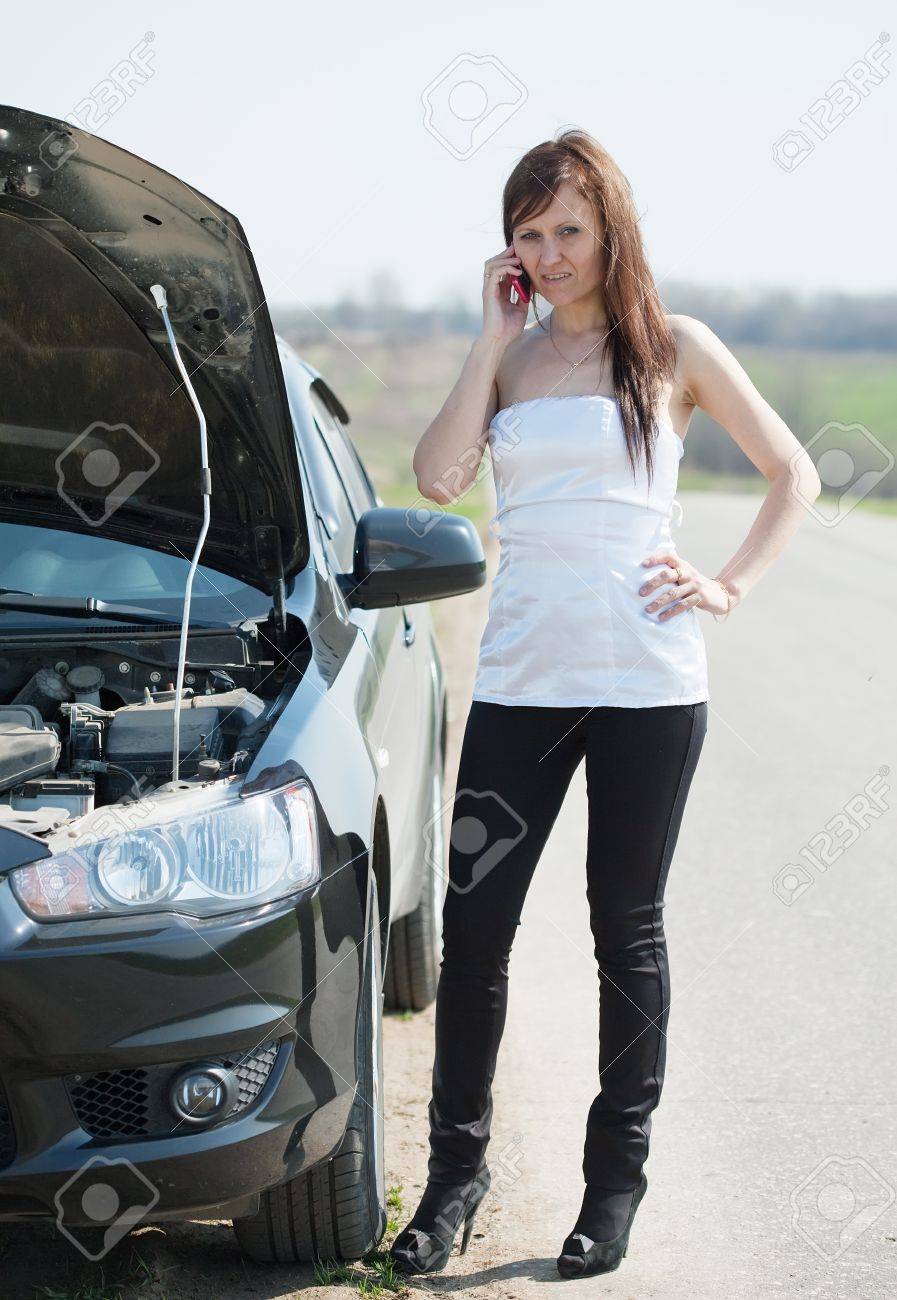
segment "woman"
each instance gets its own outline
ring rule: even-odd
[[[506,1014],[508,958],[530,880],[576,767],[585,758],[588,800],[587,894],[600,981],[599,1090],[586,1119],[582,1208],[556,1264],[565,1278],[616,1268],[647,1185],[643,1167],[663,1080],[670,990],[662,912],[665,882],[707,726],[708,690],[705,651],[697,610],[728,616],[780,553],[822,485],[808,456],[713,331],[690,317],[665,315],[646,260],[630,186],[610,156],[584,131],[567,131],[527,152],[511,173],[503,194],[504,251],[485,262],[483,327],[447,400],[415,449],[414,466],[421,492],[434,501],[452,501],[471,485],[488,441],[496,484],[500,555],[459,764],[443,921],[443,957],[437,995],[428,1182],[417,1210],[390,1250],[398,1270],[419,1274],[443,1268],[463,1218],[462,1254],[491,1176],[484,1160],[493,1112],[491,1087]],[[670,524],[686,428],[697,405],[726,429],[770,483],[753,528],[719,576],[710,577],[677,553]],[[528,309],[510,282],[512,275],[551,304],[551,315],[526,329]]]

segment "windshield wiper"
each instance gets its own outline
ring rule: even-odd
[[[143,607],[104,601],[93,597],[78,597],[41,595],[0,588],[0,609],[58,615],[63,617],[93,619],[107,619],[133,623],[164,624],[180,628],[180,618],[166,616],[158,611]],[[230,629],[230,623],[202,620],[191,620],[191,626],[222,628]]]

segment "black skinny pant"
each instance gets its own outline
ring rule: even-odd
[[[493,1112],[492,1083],[507,1010],[508,961],[528,887],[575,770],[585,757],[588,803],[587,896],[599,976],[599,1091],[588,1112],[583,1163],[585,1181],[621,1189],[635,1187],[648,1152],[652,1113],[659,1101],[665,1068],[669,981],[662,898],[688,792],[707,729],[707,703],[636,708],[512,706],[474,700],[466,723],[452,814],[448,886],[443,911],[443,949],[437,996],[428,1178],[435,1183],[458,1183],[473,1178],[484,1163]],[[558,971],[558,999],[565,998],[563,973]],[[590,1016],[583,1016],[583,1032],[589,1032]]]

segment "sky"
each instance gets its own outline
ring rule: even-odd
[[[743,290],[894,292],[894,149],[897,13],[889,3],[792,0],[743,6],[711,0],[605,5],[596,2],[422,5],[419,0],[368,4],[242,3],[65,4],[50,0],[39,7],[15,6],[5,10],[0,101],[73,121],[177,174],[239,216],[246,230],[271,307],[307,307],[349,295],[364,299],[385,275],[407,305],[480,300],[483,262],[504,248],[499,206],[505,178],[525,151],[568,125],[587,129],[613,155],[633,187],[651,267],[663,297],[664,279]]]

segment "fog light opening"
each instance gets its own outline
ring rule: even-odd
[[[190,1066],[178,1073],[169,1088],[169,1105],[179,1121],[199,1126],[211,1123],[224,1118],[238,1102],[238,1088],[233,1072],[219,1065],[198,1063]]]

